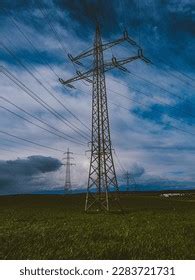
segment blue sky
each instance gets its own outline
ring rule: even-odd
[[[123,170],[128,170],[133,173],[140,189],[185,188],[195,188],[194,166],[195,162],[194,126],[195,120],[195,77],[194,73],[195,61],[194,53],[195,43],[195,1],[157,0],[138,1],[132,0],[120,0],[107,1],[83,0],[15,1],[3,0],[0,9],[0,107],[0,130],[9,134],[0,133],[0,194],[21,193],[29,193],[63,188],[64,180],[64,167],[62,163],[63,153],[68,147],[75,153],[74,160],[77,164],[72,173],[74,188],[86,188],[89,164],[89,154],[84,152],[89,149],[87,143],[90,138],[88,129],[91,125],[91,85],[86,82],[77,82],[73,90],[66,88],[59,83],[58,76],[66,80],[75,74],[75,69],[83,71],[81,66],[73,65],[67,57],[67,53],[75,55],[89,48],[93,43],[96,19],[99,21],[104,43],[122,37],[125,28],[129,34],[143,49],[145,55],[153,62],[149,65],[139,60],[126,65],[130,73],[122,72],[116,69],[106,74],[112,143],[120,161],[114,156],[119,183],[124,184],[122,177]],[[113,55],[120,59],[137,54],[137,49],[124,42],[124,45],[113,48],[105,53],[105,60],[110,60]],[[25,93],[26,85],[28,94],[35,94],[59,114],[58,118]],[[53,150],[22,141],[23,138],[58,150]],[[87,69],[92,65],[92,59],[84,59],[83,63]],[[17,116],[19,115],[31,121],[31,124]],[[16,85],[16,77],[20,84]],[[67,126],[67,119],[71,125]],[[10,134],[20,138],[11,137]],[[24,110],[17,109],[14,105]],[[55,96],[61,103],[56,101]],[[72,112],[74,117],[66,108]]]

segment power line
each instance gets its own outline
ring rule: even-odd
[[[62,50],[63,54],[66,53],[66,54],[68,58],[68,53],[63,43],[62,42],[61,38],[55,28],[51,21],[52,20],[49,20],[48,16],[45,12],[41,6],[40,2],[39,0],[37,1],[38,7],[38,8],[43,16],[43,17],[48,25],[49,25],[50,28],[58,42],[59,45]],[[72,64],[76,72],[76,69],[77,71],[75,64],[71,61]]]
[[[177,130],[179,130],[183,132],[187,133],[194,136],[195,134],[187,131],[183,129],[177,127],[168,123],[163,122],[159,122],[157,123],[165,124]],[[134,102],[144,106],[147,107],[147,105],[142,102],[137,101],[130,98],[127,98]],[[116,106],[118,106],[125,110],[130,111],[129,109],[122,106],[118,104],[111,102],[109,102]],[[158,109],[151,109],[158,112],[160,112],[156,110]]]
[[[2,148],[1,146],[0,149],[0,150],[8,152],[10,152],[10,150]],[[17,153],[16,151],[11,151],[12,153],[14,153],[12,152]]]
[[[13,16],[9,16],[12,20],[13,23],[23,36],[28,42],[36,53],[38,54],[42,61],[43,62],[49,67],[52,72],[57,78],[58,79],[60,78],[53,69],[49,62],[42,58],[42,56],[38,49],[35,46],[29,38],[23,31],[21,27],[19,26],[17,22]],[[50,91],[50,96],[51,94],[53,98],[66,110],[75,118],[86,128],[89,129],[87,125],[84,123],[72,112],[54,95]]]
[[[161,104],[169,106],[171,109],[174,109],[175,107],[168,104],[164,102],[159,101],[158,99],[147,95],[147,94],[142,93],[144,92],[139,92],[141,93],[147,97],[152,99],[156,100]],[[168,116],[174,119],[175,119],[180,122],[187,124],[187,123],[183,120],[177,119],[179,118],[174,117],[174,115],[170,115],[169,113],[166,113]],[[110,91],[123,97],[127,99],[128,99],[130,98],[122,94],[111,89],[109,89]],[[162,113],[162,111],[158,110],[158,111]],[[188,125],[192,126],[192,124],[188,124]],[[130,100],[132,100],[131,98]]]
[[[131,89],[139,93],[143,94],[149,98],[152,98],[156,100],[160,103],[164,104],[170,107],[175,108],[175,106],[173,106],[162,101],[158,100],[158,98],[157,98],[152,95],[152,96],[146,93],[144,93],[144,92],[134,88],[134,87],[128,85],[128,86],[124,83],[117,80],[111,77],[110,78],[110,79],[120,84],[125,86],[126,87]],[[182,109],[179,110],[186,114],[192,117],[195,117],[195,115],[194,115],[189,112]]]
[[[50,28],[54,34],[58,42],[61,47],[61,48],[65,54],[66,53],[68,56],[68,53],[66,49],[62,43],[61,39],[55,28],[54,28],[52,23],[51,22],[48,18],[48,17],[42,8],[39,0],[37,1],[38,7],[38,8],[43,16],[47,24],[48,23],[50,27]]]
[[[193,88],[195,87],[194,85],[190,84],[187,80],[182,78],[183,77],[179,77],[173,73],[169,71],[169,74],[167,70],[161,68],[161,70],[162,70],[167,73],[167,74],[172,76],[178,80],[181,81],[187,85]],[[168,64],[164,62],[165,61],[161,59],[163,58],[156,58],[155,56],[155,60],[159,61],[166,66],[168,66],[168,67],[173,69],[174,71],[179,72],[176,70]],[[159,66],[153,63],[151,64],[153,64],[157,67]]]
[[[14,25],[19,31],[22,35],[27,41],[29,44],[38,55],[40,59],[41,59],[44,64],[48,64],[47,65],[55,76],[56,76],[58,80],[59,78],[59,76],[58,75],[53,68],[49,62],[44,59],[43,59],[41,54],[40,52],[35,46],[29,38],[22,29],[19,25],[16,19],[7,12],[8,16],[11,20]],[[2,8],[5,12],[7,10],[3,8]]]
[[[114,153],[118,163],[118,165],[120,168],[123,174],[125,171],[125,169],[122,164],[117,154],[115,149],[114,148]]]
[[[181,71],[182,70],[175,69],[175,66],[171,63],[169,62],[168,64],[167,60],[165,63],[163,59],[162,61],[162,57],[161,59],[159,58],[157,59],[160,61],[161,61],[166,65],[167,65],[175,71],[177,72],[182,76],[186,77],[187,79],[192,81],[195,82],[195,79],[191,77],[187,74]],[[154,14],[154,1],[152,1],[153,11]],[[161,28],[164,29],[165,33],[167,30],[165,30],[165,28],[162,24]],[[161,55],[161,53],[157,53],[159,54],[160,57]],[[149,40],[152,42],[153,42],[153,40]]]
[[[10,142],[18,144],[22,144],[20,142],[12,141],[7,139],[1,138],[1,140]],[[23,147],[22,145],[21,149],[22,147],[22,151],[25,150],[32,153],[33,151],[33,153],[36,152],[32,150],[28,148],[28,149]],[[7,146],[12,148],[16,148],[17,147],[13,147],[13,146],[6,143],[5,145],[5,143],[1,143],[0,145],[2,145]],[[24,146],[24,143],[23,144]]]
[[[194,83],[195,81],[195,79],[192,78],[185,73],[182,72],[178,70],[175,70],[175,68],[171,65],[166,63],[168,66],[176,71],[185,77],[193,81]],[[161,61],[163,61],[162,58]],[[160,60],[160,59],[159,58],[159,60]],[[164,63],[165,63],[165,62],[164,61]]]
[[[18,59],[16,55],[7,47],[1,42],[0,43],[5,50],[17,61],[17,63],[23,67],[37,82],[39,84],[53,97],[57,100],[58,100],[54,94],[46,87],[45,86],[32,72],[33,71],[29,70],[27,66],[22,63],[20,59]],[[62,115],[54,109],[49,105],[47,104],[48,107],[52,108],[52,111],[55,111],[55,114],[58,115],[58,119],[59,118],[68,126],[78,134],[84,138],[87,139],[87,138],[81,130],[81,129],[71,123]],[[64,104],[59,101],[61,105],[65,108]],[[41,99],[40,97],[37,98]]]
[[[64,117],[60,114],[48,104],[40,97],[33,91],[27,87],[24,83],[19,80],[5,68],[3,67],[0,68],[1,72],[16,84],[26,93],[48,111],[61,121],[66,125],[72,129],[74,129],[69,125],[69,121],[67,120],[65,123],[64,119],[61,118]]]
[[[4,131],[1,131],[0,129],[0,133],[4,134],[11,137],[24,141],[35,145],[37,146],[44,147],[44,148],[60,152],[62,152],[64,151],[56,148],[54,148],[41,144],[37,143],[28,139],[23,138],[9,133]]]
[[[161,70],[165,72],[169,75],[172,76],[181,82],[182,82],[189,86],[194,88],[194,85],[190,84],[190,82],[184,78],[183,79],[180,75],[180,77],[169,71],[169,74],[168,71],[165,69],[161,68]],[[164,64],[164,65],[169,67],[170,68],[171,68],[176,72],[182,75],[182,73],[181,73],[172,66],[166,62],[161,58],[154,56],[154,55],[153,51],[152,53],[154,60],[158,61],[162,64]],[[157,66],[152,60],[151,65],[154,66],[158,67],[158,64]],[[127,50],[128,50],[130,49],[126,46],[120,46],[126,49]]]
[[[175,126],[168,123],[162,122],[158,122],[164,125],[167,125],[177,130],[187,133],[191,135],[195,135],[195,134],[189,132],[183,129],[181,129]],[[125,95],[125,99],[126,98],[137,104],[145,106],[147,108],[148,108],[147,105],[142,102],[135,100],[129,97],[126,97]],[[130,111],[129,109],[122,106],[111,101],[110,102],[110,103],[123,109],[128,111],[129,113]],[[153,111],[156,111],[162,113],[161,111],[156,109],[152,108]],[[89,95],[91,94],[88,92],[87,92],[80,90],[82,92]],[[118,94],[124,97],[124,96],[120,94],[121,93],[116,93]],[[108,88],[108,90],[112,92],[112,90]]]
[[[31,90],[20,81],[12,74],[6,69],[6,72],[1,72],[11,80],[18,86],[26,93],[43,107],[48,111],[56,116],[50,108],[50,106],[40,98]],[[71,136],[67,136],[70,138],[75,139]]]
[[[58,134],[54,133],[54,132],[43,127],[35,123],[20,115],[16,113],[5,107],[0,105],[0,109],[1,108],[5,110],[13,115],[17,116],[18,118],[22,119],[31,124],[32,124],[37,127],[58,137],[66,140],[80,145],[85,145],[78,142],[71,140],[68,139]]]
[[[10,104],[19,110],[23,112],[29,116],[37,120],[45,125],[46,125],[59,133],[60,133],[71,139],[73,139],[72,143],[73,141],[74,143],[74,138],[57,129],[49,124],[38,117],[34,115],[33,115],[20,107],[7,99],[7,98],[0,96],[0,100],[1,99],[9,104]],[[76,141],[75,143],[81,144],[85,144],[82,142]],[[66,140],[70,141],[69,139]]]
[[[156,84],[155,83],[148,80],[138,75],[133,72],[125,72],[128,74],[138,78],[139,79],[143,80],[144,81],[149,84],[159,88],[163,91],[168,93],[176,97],[189,103],[190,103],[190,102],[186,100],[182,97],[181,96],[174,93]]]

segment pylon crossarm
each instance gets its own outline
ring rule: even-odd
[[[78,81],[82,79],[85,79],[93,75],[88,75],[92,73],[93,73],[93,69],[91,69],[83,73],[80,72],[78,75],[70,79],[66,80],[64,80],[60,78],[59,80],[62,84],[67,85],[71,84],[73,82]]]
[[[139,46],[134,40],[129,37],[127,32],[125,30],[123,37],[120,38],[110,42],[105,43],[101,45],[103,51],[104,51],[117,45],[122,43],[126,41],[130,43],[130,44],[134,46],[139,47]],[[79,63],[78,60],[91,56],[94,54],[94,48],[89,49],[91,50],[85,51],[74,57],[73,56],[69,54],[69,57],[72,62]]]
[[[81,79],[86,79],[93,76],[94,70],[98,70],[104,67],[104,72],[106,72],[115,68],[119,68],[123,65],[129,63],[138,59],[140,59],[140,57],[138,54],[137,56],[129,57],[126,59],[118,60],[114,57],[113,56],[112,61],[109,61],[107,62],[102,66],[91,69],[83,73],[80,72],[79,75],[76,76],[68,80],[64,81],[63,79],[59,79],[60,82],[65,85],[68,85],[76,81],[83,80]]]

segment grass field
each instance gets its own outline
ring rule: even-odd
[[[125,214],[109,213],[86,214],[83,210],[85,195],[71,195],[66,197],[54,195],[46,195],[4,196],[0,197],[0,259],[195,259],[195,194],[185,197],[163,198],[156,195],[132,194],[134,195],[122,195],[122,203],[125,210]]]

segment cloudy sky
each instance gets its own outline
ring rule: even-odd
[[[44,192],[50,190],[63,189],[64,179],[63,153],[69,148],[74,154],[72,178],[74,188],[86,188],[89,164],[89,148],[91,121],[91,85],[84,81],[76,82],[74,90],[59,84],[58,78],[68,79],[75,75],[76,70],[84,71],[92,66],[92,58],[83,59],[83,66],[73,65],[66,54],[76,55],[92,46],[96,21],[100,23],[103,41],[108,42],[122,37],[125,28],[129,34],[143,49],[144,55],[152,61],[151,65],[139,60],[130,63],[125,66],[130,72],[123,72],[118,69],[106,73],[107,89],[111,129],[112,144],[115,151],[114,157],[119,183],[124,185],[123,174],[126,169],[133,174],[139,188],[148,190],[169,188],[174,189],[195,188],[194,168],[195,164],[195,128],[195,97],[194,93],[195,83],[194,69],[195,65],[195,0],[145,0],[141,1],[131,0],[42,0],[38,1],[28,0],[2,0],[0,7],[0,170],[0,194]],[[136,55],[138,50],[127,42],[104,52],[105,60],[110,60],[114,55],[118,59]]]

